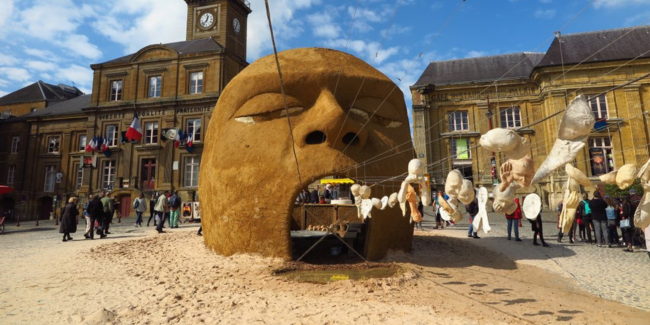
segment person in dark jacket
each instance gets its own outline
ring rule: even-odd
[[[592,244],[592,227],[593,229],[592,215],[590,210],[588,197],[587,193],[583,193],[583,200],[579,204],[578,208],[581,212],[582,223],[583,223],[585,233],[582,235],[588,239],[586,239],[588,243]]]
[[[150,212],[150,216],[147,223],[147,227],[150,226],[150,223],[153,218],[154,220],[154,226],[156,226],[156,221],[154,217],[154,208],[156,204],[158,196],[158,191],[151,196],[150,202],[150,206],[149,210]]]
[[[474,217],[478,214],[478,210],[479,210],[477,198],[475,197],[473,201],[465,207],[469,215],[469,222],[468,237],[473,237],[471,238],[479,239],[480,238],[474,230],[472,222],[473,222]]]
[[[540,212],[535,220],[530,220],[531,224],[532,231],[534,232],[533,239],[533,245],[539,246],[539,243],[537,243],[537,238],[538,236],[543,247],[549,247],[549,246],[545,241],[543,237],[543,226],[542,217],[541,210]]]
[[[100,224],[103,220],[103,206],[100,200],[99,195],[95,195],[92,200],[88,205],[88,209],[87,210],[89,214],[91,226],[88,233],[83,236],[89,239],[94,239],[95,221]],[[101,239],[106,236],[100,233]]]
[[[633,212],[633,207],[630,201],[630,197],[627,193],[622,196],[621,213],[621,221],[625,220],[629,220],[629,227],[625,228],[621,227],[627,248],[623,250],[626,252],[633,252],[634,228],[635,228],[634,221]]]
[[[317,184],[314,189],[310,194],[310,202],[313,204],[318,204],[320,200],[319,199],[319,190],[320,188]]]
[[[602,248],[603,244],[603,237],[606,244],[611,247],[606,229],[607,229],[607,215],[606,213],[607,203],[603,200],[599,191],[595,191],[593,199],[589,201],[589,207],[590,207],[595,234],[597,246]]]
[[[77,229],[77,222],[76,218],[79,214],[77,207],[78,197],[73,197],[69,199],[69,200],[64,209],[61,219],[60,227],[59,232],[63,234],[63,242],[74,239],[70,235],[70,233],[75,233]]]

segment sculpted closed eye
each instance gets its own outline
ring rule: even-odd
[[[388,128],[396,128],[400,127],[403,123],[396,121],[390,119],[382,117],[376,114],[372,115],[372,114],[360,109],[356,108],[351,108],[350,111],[352,117],[360,121],[365,122],[370,118],[372,122],[381,126]]]
[[[288,110],[283,108],[273,110],[257,114],[236,117],[234,120],[241,123],[248,124],[254,124],[272,120],[279,118],[286,118],[287,115],[291,117],[301,113],[306,109],[303,107],[289,107]]]

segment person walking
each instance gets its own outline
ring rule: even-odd
[[[480,239],[480,237],[478,236],[476,231],[474,231],[473,223],[473,219],[475,218],[478,213],[479,208],[478,205],[478,201],[476,197],[475,197],[473,201],[465,207],[469,215],[469,222],[468,237],[474,238],[476,239]]]
[[[179,213],[182,202],[179,196],[177,191],[174,191],[173,195],[170,197],[169,201],[170,217],[169,224],[170,228],[178,228],[178,225]]]
[[[142,223],[143,219],[142,216],[145,211],[146,213],[147,206],[147,202],[145,198],[143,193],[140,193],[139,197],[135,199],[132,205],[132,206],[135,211],[137,216],[136,219],[135,223],[135,227],[142,227]]]
[[[155,216],[155,212],[154,208],[156,204],[158,197],[158,193],[156,192],[151,196],[149,210],[150,211],[150,215],[147,223],[147,227],[150,226],[150,223],[153,218],[154,221],[154,226],[156,226],[156,221],[154,217]]]
[[[76,218],[79,213],[77,206],[78,198],[72,196],[64,208],[61,218],[59,233],[63,233],[63,242],[74,239],[70,235],[70,233],[75,233],[77,229],[77,225]]]
[[[511,214],[506,214],[507,224],[507,233],[508,235],[507,240],[511,240],[511,234],[514,227],[515,241],[521,242],[522,241],[519,237],[519,232],[518,228],[520,224],[522,218],[522,214],[520,204],[518,198],[515,198],[516,210]]]
[[[114,211],[114,204],[113,200],[110,196],[110,192],[104,192],[104,196],[101,200],[103,208],[104,213],[102,225],[101,224],[103,234],[105,235],[110,234],[109,230],[109,226],[112,220],[113,215]]]
[[[320,203],[319,196],[319,190],[320,188],[317,184],[310,194],[310,199],[311,203],[316,204]]]
[[[103,207],[99,195],[95,195],[92,200],[88,205],[88,209],[87,210],[89,214],[90,220],[90,227],[89,232],[86,233],[86,239],[94,239],[95,229],[94,230],[96,221],[100,225],[102,223],[103,215]],[[101,233],[100,227],[98,226],[97,229],[97,234],[100,235],[100,238],[104,238],[106,236]]]
[[[623,237],[627,247],[624,251],[627,252],[633,252],[634,228],[634,220],[633,213],[634,213],[632,205],[630,201],[630,197],[627,193],[622,196],[621,213],[621,229],[623,233]]]
[[[89,205],[92,200],[93,200],[93,196],[89,195],[87,200],[84,204],[83,211],[83,215],[86,221],[86,225],[84,235],[85,238],[88,238],[89,231],[93,228],[93,225],[91,221],[90,214],[88,210]]]
[[[618,237],[617,226],[617,222],[619,218],[619,211],[616,206],[616,203],[610,197],[606,196],[605,201],[607,204],[606,210],[607,222],[607,235],[610,244],[609,246],[610,248],[612,244],[616,244],[620,246],[620,242]]]
[[[595,234],[596,239],[597,247],[603,247],[603,239],[605,244],[609,247],[611,247],[608,237],[606,233],[607,225],[607,215],[606,213],[607,203],[603,200],[599,191],[594,191],[594,198],[588,202],[588,206],[590,207]]]
[[[157,227],[156,229],[158,233],[163,233],[164,231],[162,230],[163,226],[165,211],[168,209],[169,201],[168,199],[169,191],[165,191],[164,194],[160,195],[158,198],[154,208],[155,213],[157,221]]]
[[[537,243],[537,238],[539,237],[542,246],[545,247],[549,247],[549,246],[545,241],[543,237],[543,224],[541,210],[540,212],[535,220],[530,220],[533,233],[533,245],[538,246],[541,244]]]
[[[581,212],[581,215],[585,229],[586,238],[588,243],[593,244],[592,238],[592,234],[591,229],[593,228],[592,215],[591,209],[589,204],[588,195],[587,193],[583,193],[583,200],[579,204],[578,208]]]

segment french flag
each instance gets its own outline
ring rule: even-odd
[[[142,130],[140,121],[138,116],[137,113],[134,113],[134,118],[128,130],[127,131],[126,136],[127,140],[132,141],[140,141],[143,135],[143,130]]]
[[[91,152],[95,150],[95,137],[93,137],[88,143],[85,148],[86,153],[87,152]]]
[[[106,138],[103,138],[101,142],[102,143],[101,146],[101,150],[99,151],[104,152],[109,151],[108,142]]]
[[[176,136],[175,142],[174,144],[175,148],[178,148],[183,142],[185,138],[185,136],[182,130],[178,130],[178,132]]]

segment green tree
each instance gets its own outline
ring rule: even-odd
[[[637,195],[642,196],[644,192],[640,179],[636,179],[633,184],[629,187],[625,189],[621,190],[616,184],[606,184],[604,187],[605,191],[605,195],[608,195],[613,198],[616,197],[620,197],[624,194],[629,194],[630,189],[636,189]]]

